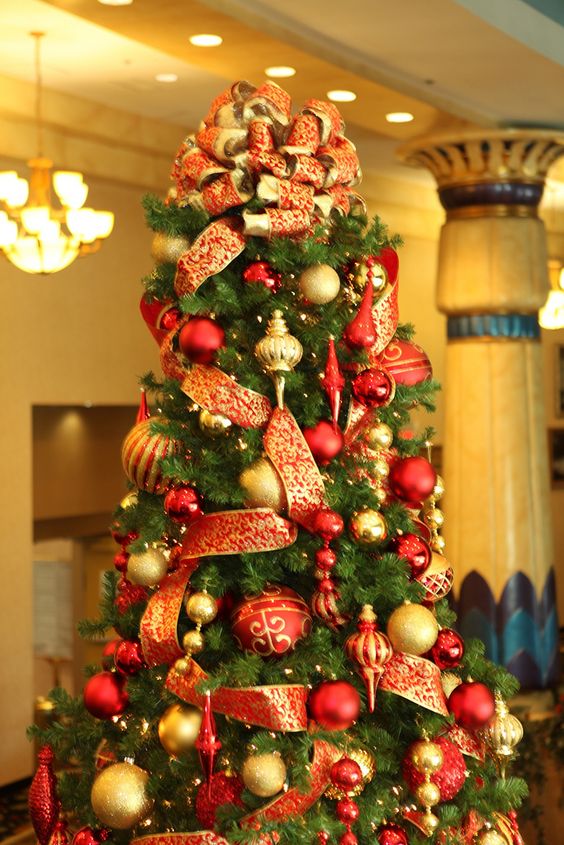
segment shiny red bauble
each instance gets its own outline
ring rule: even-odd
[[[418,505],[431,495],[435,486],[437,475],[431,464],[426,458],[419,456],[413,456],[400,459],[393,463],[388,478],[389,487],[394,496],[409,504]]]
[[[193,363],[208,364],[214,362],[217,351],[225,345],[225,333],[223,329],[215,320],[205,317],[192,317],[181,329],[178,336],[179,347],[184,356]]]
[[[415,385],[432,377],[432,368],[429,358],[421,347],[411,342],[399,340],[393,340],[379,357],[379,362],[393,377],[396,383],[410,386]]]
[[[116,543],[124,547],[128,545],[138,538],[139,534],[135,531],[131,531],[127,533],[123,533],[117,522],[112,525],[111,534]]]
[[[352,831],[348,830],[340,837],[339,841],[339,845],[358,845],[358,839],[356,835]]]
[[[390,544],[390,550],[400,557],[407,561],[411,569],[411,577],[416,578],[421,575],[429,568],[432,558],[432,551],[427,541],[412,532],[395,537]]]
[[[344,529],[344,522],[342,517],[339,513],[328,508],[322,508],[314,514],[311,527],[312,532],[321,538],[326,543],[336,540],[342,533]]]
[[[118,594],[115,599],[114,603],[119,613],[123,614],[133,605],[144,602],[148,599],[148,594],[145,587],[131,583],[123,575],[118,582],[117,586]]]
[[[191,486],[180,486],[171,489],[166,495],[164,501],[164,508],[167,514],[173,521],[181,524],[190,522],[200,517],[203,513],[197,492]]]
[[[198,821],[203,828],[212,830],[215,825],[217,808],[227,804],[239,807],[245,806],[241,799],[241,794],[244,788],[243,782],[237,775],[231,776],[223,772],[217,772],[211,776],[210,783],[203,783],[198,790],[195,801],[195,810]]]
[[[262,593],[256,596],[246,597],[233,608],[231,615],[231,625],[233,636],[242,650],[265,657],[276,657],[286,654],[295,648],[298,642],[308,636],[311,630],[312,621],[309,607],[302,597],[293,590],[282,585],[268,585]]]
[[[282,284],[282,278],[280,273],[274,270],[268,262],[264,261],[257,261],[249,265],[243,272],[243,279],[248,283],[262,283],[266,288],[275,294]]]
[[[124,675],[135,675],[146,666],[141,645],[140,640],[122,640],[117,646],[114,653],[114,662],[117,669]]]
[[[315,551],[315,561],[316,567],[328,573],[332,568],[333,569],[337,562],[337,556],[334,550],[327,547],[323,547]]]
[[[95,717],[101,719],[110,719],[123,713],[127,708],[129,699],[125,687],[125,678],[119,673],[105,671],[92,676],[86,683],[83,692],[83,698],[86,709]]]
[[[114,667],[114,656],[116,648],[122,640],[118,638],[116,638],[105,644],[102,651],[101,662],[103,668],[108,671]]]
[[[449,711],[454,715],[457,723],[466,729],[475,730],[482,728],[490,721],[495,712],[495,701],[493,693],[485,684],[478,682],[467,682],[459,685],[453,690],[447,702]]]
[[[440,788],[440,801],[448,801],[453,799],[465,784],[467,769],[463,755],[456,745],[444,737],[437,737],[432,739],[433,743],[440,747],[443,755],[443,761],[441,767],[430,775],[431,781]],[[409,746],[402,762],[402,774],[410,790],[414,792],[417,787],[425,781],[425,775],[417,770],[413,765],[411,752],[414,744]]]
[[[351,758],[345,756],[334,763],[330,771],[330,778],[332,785],[342,792],[346,793],[350,792],[362,784],[363,780],[362,770],[359,764]]]
[[[321,420],[313,427],[304,428],[303,433],[304,437],[317,463],[322,466],[326,465],[341,452],[344,445],[344,438],[342,433],[339,428],[335,428],[332,423],[325,420]]]
[[[404,829],[400,825],[390,822],[378,828],[377,838],[379,845],[408,845],[408,838]]]
[[[354,824],[359,818],[359,808],[355,801],[350,798],[343,798],[338,801],[336,807],[336,814],[339,821],[346,825]]]
[[[452,629],[446,628],[442,628],[439,632],[435,643],[429,653],[430,657],[437,666],[442,670],[456,668],[460,663],[464,655],[464,642],[459,633]]]
[[[85,826],[76,832],[72,840],[72,845],[99,845],[107,840],[110,834],[109,830],[103,828],[101,829],[94,829],[89,826]]]
[[[127,569],[127,565],[129,558],[129,553],[122,549],[121,551],[117,553],[114,557],[114,565],[117,571],[121,573],[125,573]]]
[[[365,370],[356,375],[352,382],[352,392],[355,399],[367,408],[377,408],[386,406],[391,400],[395,392],[395,386],[393,378],[382,368],[373,367]]]
[[[359,693],[350,683],[340,680],[324,681],[312,690],[309,697],[308,704],[311,718],[326,730],[346,730],[358,719],[361,704]]]

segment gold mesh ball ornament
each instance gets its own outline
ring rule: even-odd
[[[255,754],[248,757],[244,762],[241,772],[242,779],[247,789],[256,796],[265,798],[273,796],[280,792],[285,783],[287,775],[286,765],[280,755],[276,753]]]
[[[91,792],[91,802],[94,812],[102,824],[121,830],[130,829],[147,817],[153,808],[154,802],[146,793],[146,785],[149,777],[148,773],[136,765],[125,762],[121,762],[109,766],[102,770],[95,780]]]
[[[430,650],[435,643],[438,635],[439,628],[435,617],[431,611],[421,605],[406,602],[394,610],[388,621],[387,634],[395,651],[416,655],[421,655]]]
[[[159,722],[158,729],[159,741],[169,756],[180,757],[193,749],[199,733],[202,719],[202,711],[196,707],[187,705],[173,704],[163,714]]]
[[[269,374],[273,380],[276,393],[278,407],[282,409],[284,405],[284,394],[285,378],[283,373],[292,371],[302,358],[303,348],[299,340],[290,334],[282,311],[275,309],[267,326],[266,335],[258,341],[255,347],[255,354],[265,372]]]
[[[278,514],[287,509],[287,496],[282,480],[271,461],[267,458],[260,458],[244,470],[239,477],[239,483],[245,494],[245,506],[252,508],[269,507]]]
[[[319,263],[306,268],[300,275],[298,281],[300,292],[304,298],[310,303],[318,305],[329,303],[336,298],[340,290],[340,279],[338,273],[328,265]]]
[[[156,232],[151,243],[151,255],[154,260],[159,263],[172,263],[176,264],[178,260],[190,247],[190,242],[185,236],[179,235],[168,235],[163,232]]]
[[[201,409],[199,413],[199,419],[198,419],[200,430],[210,437],[216,438],[226,434],[232,425],[231,420],[225,416],[220,414],[214,414],[205,409]]]
[[[126,573],[129,580],[133,583],[142,586],[152,587],[157,585],[167,573],[168,569],[168,562],[163,552],[159,548],[151,547],[145,551],[137,554],[131,554],[128,560]]]

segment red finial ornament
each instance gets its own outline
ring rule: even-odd
[[[386,663],[392,657],[393,649],[390,641],[387,636],[378,629],[376,617],[371,605],[367,604],[362,609],[357,627],[357,632],[350,635],[345,642],[345,651],[348,657],[357,664],[359,673],[363,677],[367,691],[369,712],[374,712],[376,689]]]
[[[328,342],[328,351],[324,375],[321,382],[328,398],[332,416],[333,428],[337,431],[339,413],[340,411],[342,391],[345,384],[345,379],[341,372],[335,348],[334,339],[331,337]]]
[[[141,390],[141,397],[136,419],[136,423],[142,422],[150,418],[150,413],[147,402],[145,390]]]
[[[352,349],[366,349],[372,347],[376,341],[377,337],[375,325],[372,312],[373,300],[373,283],[369,280],[366,284],[362,300],[360,306],[356,315],[350,323],[346,326],[343,337],[348,347]]]
[[[221,748],[221,743],[217,736],[216,730],[216,726],[211,705],[211,693],[208,691],[205,698],[202,721],[198,737],[195,744],[199,754],[200,762],[208,788],[208,798],[211,798],[212,777],[215,759],[217,753]]]
[[[49,745],[44,745],[40,750],[38,756],[39,763],[30,787],[28,797],[28,804],[31,820],[40,845],[48,845],[57,825],[60,809],[60,804],[57,796],[56,779],[53,768],[53,751]]]
[[[69,845],[70,839],[68,831],[68,825],[66,821],[62,819],[59,819],[56,824],[50,841],[50,845]]]

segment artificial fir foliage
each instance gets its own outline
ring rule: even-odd
[[[63,812],[82,840],[122,842],[176,833],[178,843],[291,843],[446,842],[519,845],[518,829],[510,813],[527,795],[523,780],[499,777],[498,755],[512,756],[514,741],[494,713],[493,691],[505,699],[516,692],[516,679],[484,658],[483,644],[452,637],[456,657],[441,653],[448,670],[432,661],[437,631],[456,625],[447,597],[452,575],[439,532],[441,484],[424,456],[433,430],[411,431],[409,414],[417,405],[432,411],[436,387],[424,352],[412,346],[413,327],[397,323],[397,245],[378,219],[370,223],[352,187],[360,172],[336,108],[315,100],[291,120],[285,93],[270,82],[257,91],[243,82],[219,98],[199,135],[182,146],[173,171],[175,187],[165,202],[151,196],[145,199],[147,222],[159,238],[154,272],[144,280],[144,315],[161,346],[164,377],[149,373],[141,380],[153,411],[147,422],[143,414],[124,442],[124,464],[134,485],[115,513],[116,570],[106,576],[100,619],[81,623],[82,637],[118,636],[122,642],[101,684],[117,684],[127,703],[108,718],[98,718],[60,689],[51,693],[59,720],[44,730],[31,729],[67,766],[57,781]],[[394,379],[380,361],[397,340],[417,352],[417,370],[403,362]],[[468,704],[479,695],[486,715],[468,729],[456,724],[446,699],[455,688],[458,711],[467,715]],[[428,559],[409,562],[410,548],[427,550]],[[332,455],[325,456],[323,439],[335,435]],[[89,668],[89,684],[96,686],[101,667]]]

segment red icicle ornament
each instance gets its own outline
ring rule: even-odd
[[[357,664],[359,674],[363,677],[367,691],[369,712],[374,713],[376,689],[386,663],[392,657],[393,649],[390,641],[386,635],[378,629],[376,615],[373,611],[372,606],[367,604],[362,609],[357,627],[357,632],[350,635],[345,642],[345,651],[348,657]]]
[[[372,312],[373,300],[373,283],[369,280],[366,284],[362,300],[360,306],[356,315],[353,319],[346,327],[344,331],[343,337],[348,347],[352,349],[367,349],[372,347],[376,341],[377,337],[375,325]]]
[[[62,819],[59,819],[56,824],[50,841],[50,845],[69,845],[70,839],[68,831],[68,825],[66,821]]]
[[[136,423],[142,422],[150,418],[150,413],[147,402],[145,390],[141,390],[141,397],[136,419]]]
[[[345,384],[345,379],[340,369],[338,359],[336,353],[334,339],[331,337],[328,342],[328,351],[324,375],[321,382],[324,390],[327,394],[331,411],[333,426],[335,433],[337,430],[338,420],[341,404],[342,391]]]
[[[221,748],[221,743],[217,736],[216,730],[216,726],[211,705],[211,693],[208,691],[205,698],[202,721],[198,737],[195,744],[199,754],[200,762],[208,788],[208,798],[211,798],[212,777],[216,755]]]
[[[48,845],[57,825],[60,809],[60,804],[57,796],[56,777],[53,768],[53,751],[49,745],[44,745],[40,750],[38,756],[39,763],[30,787],[28,797],[28,805],[31,820],[40,845]]]

